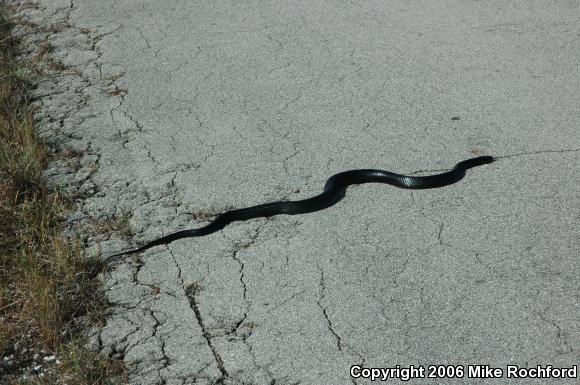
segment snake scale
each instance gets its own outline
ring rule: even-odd
[[[468,169],[493,162],[495,158],[491,156],[481,156],[460,162],[447,172],[426,176],[407,176],[381,170],[370,169],[350,170],[333,175],[327,180],[322,193],[311,198],[294,201],[280,201],[258,205],[246,208],[230,210],[216,216],[212,222],[204,227],[179,231],[159,238],[134,249],[114,254],[108,258],[116,257],[128,254],[141,252],[155,246],[168,244],[176,240],[188,237],[204,236],[220,230],[232,222],[249,220],[253,218],[268,217],[281,214],[294,215],[309,213],[325,209],[335,204],[345,196],[345,191],[348,186],[367,183],[383,183],[406,189],[424,189],[441,187],[455,183],[463,178]]]

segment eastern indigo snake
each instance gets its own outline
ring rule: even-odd
[[[164,236],[137,248],[112,255],[111,258],[127,254],[140,252],[155,246],[164,245],[182,238],[207,235],[220,230],[232,222],[261,217],[268,217],[281,214],[293,215],[309,213],[325,209],[335,204],[344,197],[346,188],[351,185],[370,183],[383,183],[406,189],[421,189],[436,188],[452,184],[462,179],[468,169],[493,162],[494,158],[490,156],[481,156],[460,162],[450,170],[440,174],[425,176],[407,176],[381,170],[367,169],[345,171],[332,176],[327,180],[322,193],[311,198],[294,201],[281,201],[257,205],[246,208],[230,210],[216,216],[214,220],[206,226],[196,229],[183,230]]]

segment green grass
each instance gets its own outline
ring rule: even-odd
[[[30,82],[40,75],[33,61],[18,60],[19,43],[11,35],[14,21],[10,16],[14,11],[5,1],[0,0],[0,357],[10,357],[8,365],[0,365],[0,378],[11,384],[77,384],[84,385],[117,384],[124,381],[124,369],[122,363],[88,350],[82,337],[82,329],[102,322],[106,301],[96,278],[103,267],[98,259],[92,259],[82,255],[83,246],[80,241],[67,239],[61,234],[61,225],[69,207],[68,200],[43,180],[42,173],[47,163],[47,151],[37,136],[29,103]],[[43,356],[56,355],[59,363],[43,364],[43,375],[28,374],[27,379],[22,376],[34,362],[43,363]],[[43,57],[53,49],[48,43],[40,46],[36,58]],[[113,229],[126,229],[125,218],[112,225]]]

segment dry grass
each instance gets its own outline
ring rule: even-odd
[[[92,232],[101,234],[106,233],[111,234],[115,234],[121,237],[128,238],[134,235],[130,225],[130,215],[127,213],[121,213],[114,218],[109,220],[93,220],[86,225]]]
[[[101,321],[106,303],[95,278],[102,268],[99,261],[82,256],[82,243],[65,238],[61,233],[61,223],[67,211],[66,199],[47,185],[41,176],[47,160],[45,148],[37,137],[27,96],[30,89],[29,77],[37,73],[30,64],[17,60],[18,44],[11,36],[12,22],[9,18],[11,9],[4,1],[0,1],[0,378],[10,384],[112,384],[122,382],[124,370],[121,363],[87,350],[81,337],[82,329]],[[43,44],[40,48],[43,57],[52,47]],[[46,356],[55,356],[55,359],[43,360]]]

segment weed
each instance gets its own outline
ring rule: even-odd
[[[0,280],[0,376],[12,384],[47,384],[70,383],[92,385],[112,384],[123,379],[123,364],[85,349],[81,335],[84,328],[102,322],[106,301],[96,278],[103,268],[99,260],[83,256],[81,241],[65,238],[61,232],[61,225],[66,214],[68,198],[46,184],[41,174],[47,162],[47,150],[37,137],[29,104],[30,77],[41,73],[29,62],[18,59],[18,41],[11,36],[13,22],[8,15],[14,10],[4,1],[0,0]],[[45,57],[53,50],[51,44],[40,45],[38,55]],[[110,228],[124,230],[127,226],[123,219]]]
[[[90,225],[90,229],[96,233],[110,233],[115,234],[121,237],[128,238],[134,235],[130,225],[130,213],[123,213],[111,219],[107,220],[93,220]]]

